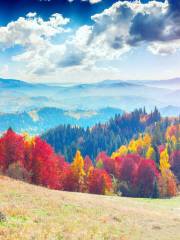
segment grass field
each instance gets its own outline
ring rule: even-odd
[[[13,180],[5,177],[0,177],[0,212],[6,216],[6,219],[0,222],[0,239],[5,240],[64,240],[79,240],[89,240],[91,239],[98,240],[180,240],[180,197],[170,199],[160,200],[138,199],[124,198],[113,196],[101,196],[86,194],[55,191]]]

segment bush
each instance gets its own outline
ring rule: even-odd
[[[19,162],[15,162],[15,163],[10,164],[6,172],[6,175],[10,176],[9,177],[23,181],[30,182],[31,175]]]

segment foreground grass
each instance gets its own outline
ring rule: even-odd
[[[97,240],[180,240],[180,197],[163,200],[136,199],[124,198],[113,196],[101,196],[86,194],[55,191],[13,180],[5,177],[0,177],[0,212],[6,216],[6,220],[0,222],[0,239],[5,240],[28,240],[72,240],[88,240],[92,239]]]

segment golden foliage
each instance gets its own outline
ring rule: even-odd
[[[146,158],[148,159],[152,159],[155,152],[153,147],[151,146],[150,145],[146,153]]]
[[[120,157],[126,155],[128,153],[128,149],[127,146],[123,145],[117,150],[117,151],[112,153],[111,158],[114,159],[117,157]]]

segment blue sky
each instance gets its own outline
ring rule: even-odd
[[[172,78],[180,76],[180,4],[179,0],[159,1],[150,1],[146,0],[136,1],[94,0],[14,0],[9,1],[1,1],[0,14],[0,77],[20,79],[33,82],[91,82],[100,81],[106,79],[131,79],[135,80],[156,79],[163,79]]]

